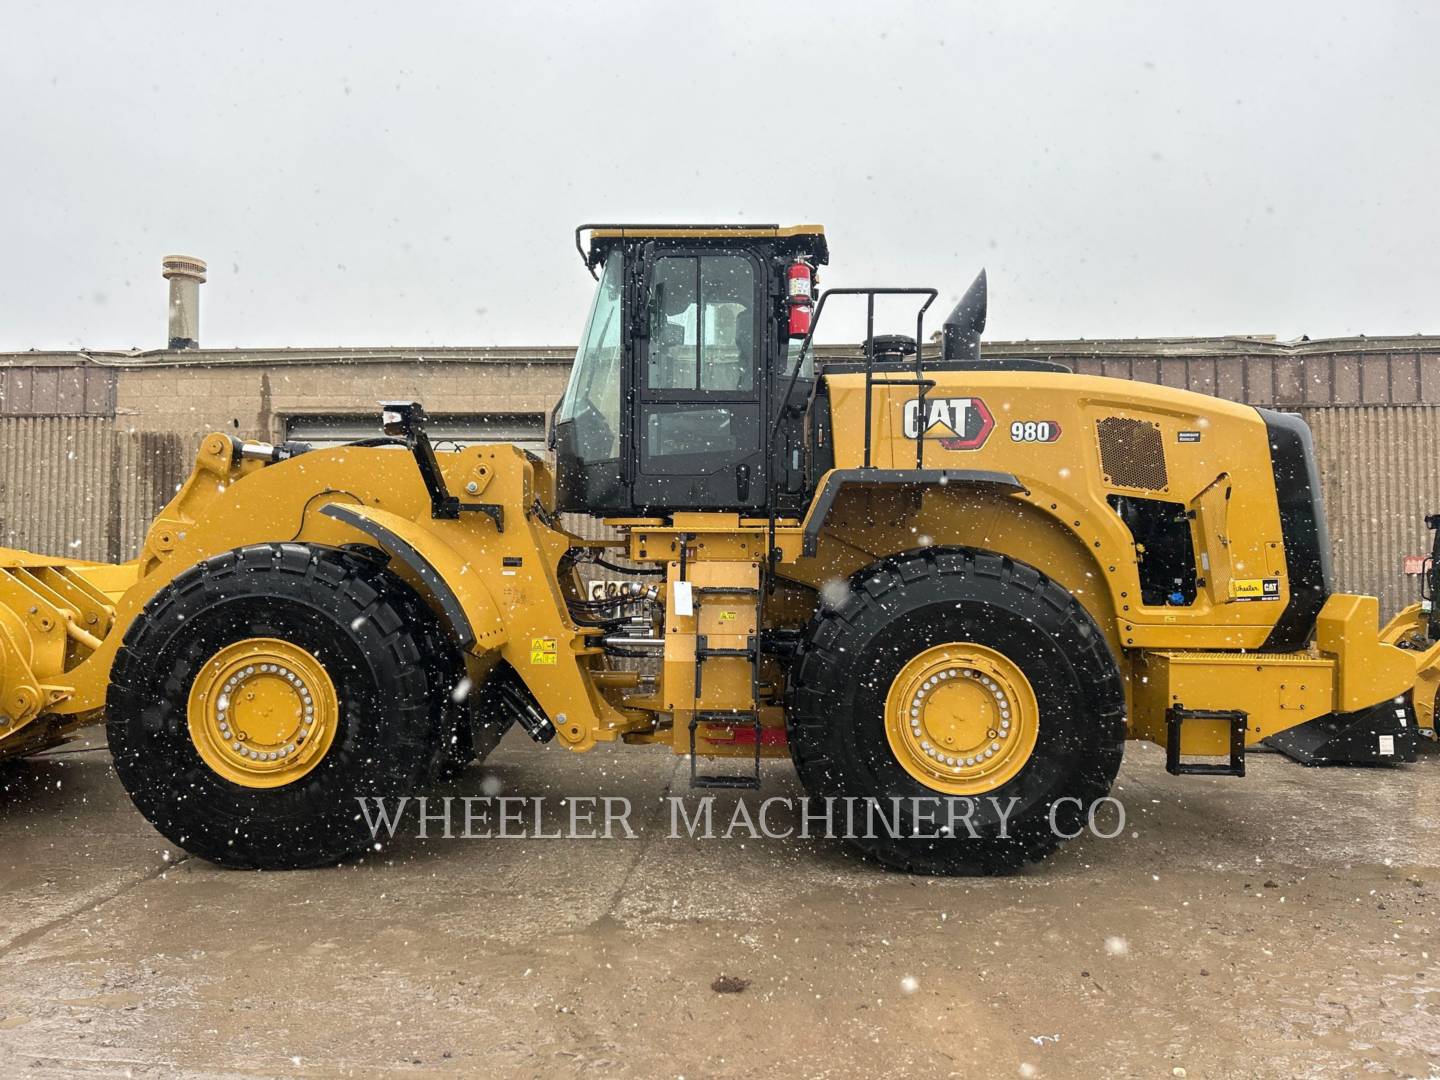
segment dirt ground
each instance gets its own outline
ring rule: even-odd
[[[1159,749],[1132,743],[1117,790],[1129,820],[1120,838],[1079,840],[1021,876],[984,880],[908,878],[850,859],[828,841],[670,838],[667,795],[685,793],[685,765],[657,749],[614,749],[579,757],[511,735],[492,760],[489,776],[472,771],[454,793],[628,796],[636,839],[412,840],[359,867],[289,874],[225,872],[172,850],[132,809],[100,750],[0,768],[0,1064],[5,1076],[498,1076],[769,1077],[1440,1076],[1440,755],[1402,769],[1305,769],[1275,756],[1253,757],[1247,779],[1168,777]],[[763,796],[800,794],[791,768],[770,764]]]

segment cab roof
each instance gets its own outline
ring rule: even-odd
[[[741,239],[769,239],[779,241],[777,246],[785,251],[808,256],[812,262],[822,265],[828,263],[828,251],[823,226],[816,224],[785,226],[772,224],[655,224],[587,223],[576,228],[576,245],[586,266],[592,270],[602,262],[611,247],[627,240],[666,239],[718,240]],[[586,232],[590,233],[588,247],[584,241]]]

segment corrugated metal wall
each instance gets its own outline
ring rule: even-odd
[[[112,482],[120,494],[116,508],[116,529],[122,558],[129,558],[136,552],[155,514],[172,498],[191,471],[199,440],[167,432],[128,432],[117,432],[117,470]]]
[[[88,559],[105,559],[111,550],[113,517],[108,479],[113,475],[116,439],[113,421],[107,417],[0,417],[0,545]]]
[[[1376,404],[1440,404],[1440,350],[1434,337],[1399,339],[1347,339],[1284,344],[1248,339],[1181,340],[1156,342],[1018,342],[986,344],[987,356],[1052,358],[1083,374],[1134,379],[1271,407]]]
[[[1429,552],[1429,536],[1423,520],[1425,513],[1440,512],[1440,455],[1434,451],[1434,434],[1440,421],[1440,407],[1430,405],[1332,406],[1300,410],[1312,428],[1325,497],[1337,583],[1340,590],[1378,595],[1384,617],[1416,598],[1417,579],[1402,575],[1403,557]]]
[[[188,473],[194,448],[178,435],[117,431],[113,419],[106,417],[49,416],[45,417],[0,417],[0,546],[99,561],[119,561],[133,557],[155,512],[168,501]]]

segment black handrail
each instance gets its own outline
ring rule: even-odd
[[[938,290],[927,287],[853,287],[828,289],[822,292],[816,305],[809,330],[802,342],[790,380],[774,417],[766,447],[766,485],[768,516],[767,541],[767,567],[772,568],[777,560],[775,551],[776,509],[776,475],[774,451],[784,413],[799,376],[806,355],[812,348],[814,336],[827,301],[831,296],[862,295],[867,296],[866,369],[864,468],[872,468],[872,394],[874,385],[912,385],[909,380],[888,379],[877,382],[874,378],[874,319],[875,297],[885,295],[922,295],[926,297],[916,316],[915,384],[918,390],[918,415],[923,423],[926,390],[936,383],[923,377],[923,321],[926,312],[938,295]],[[924,432],[922,428],[917,439],[917,468],[923,468]],[[767,409],[774,406],[774,397],[767,404]]]

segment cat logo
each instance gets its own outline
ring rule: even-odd
[[[936,440],[943,448],[951,450],[977,450],[984,444],[995,425],[993,414],[981,398],[934,398],[926,397],[924,401],[924,424],[920,419],[921,401],[917,398],[904,402],[903,427],[905,438],[913,440],[923,437]]]

